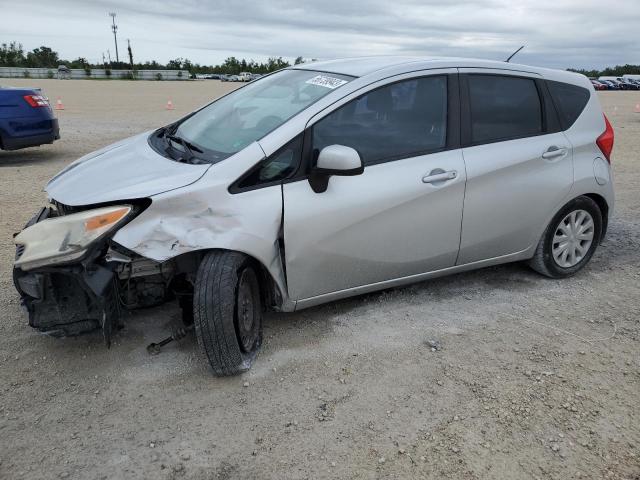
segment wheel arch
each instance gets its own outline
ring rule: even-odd
[[[233,252],[240,253],[248,257],[255,268],[260,281],[260,292],[263,305],[268,306],[276,310],[283,311],[293,310],[294,305],[290,301],[286,289],[286,285],[281,285],[273,271],[262,261],[257,256],[253,255],[249,252],[236,249],[222,248],[206,248],[183,253],[174,257],[169,260],[179,265],[181,272],[196,273],[201,262],[206,255],[211,252]]]
[[[602,214],[602,230],[600,239],[600,243],[604,239],[607,231],[608,225],[609,211],[609,207],[608,203],[604,197],[596,193],[586,193],[578,196],[584,196],[589,198],[593,200],[598,206]]]
[[[552,219],[569,203],[580,197],[587,197],[594,201],[598,206],[602,214],[602,232],[599,240],[600,242],[604,239],[608,225],[609,205],[605,197],[597,193],[589,192],[571,195],[573,196],[564,199],[562,203],[555,208],[549,215],[541,229],[538,233],[535,241],[528,249],[531,256],[534,254],[539,243],[543,237]]]

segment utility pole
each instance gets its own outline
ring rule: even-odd
[[[111,28],[113,32],[114,36],[114,40],[116,52],[116,62],[119,62],[118,50],[117,37],[117,28],[118,28],[115,22],[116,13],[112,12],[108,15],[112,17],[112,24]]]
[[[131,71],[131,77],[134,81],[136,79],[134,67],[132,50],[131,48],[130,41],[131,40],[127,39],[127,45],[130,65]]]
[[[107,53],[108,57],[110,66],[111,68],[113,67],[111,58],[110,54],[110,50],[108,48]]]
[[[130,41],[131,40],[127,39],[128,48],[128,52],[131,69],[132,71],[134,67],[133,64],[133,59],[132,50],[130,45]]]

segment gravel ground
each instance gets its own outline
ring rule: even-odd
[[[253,370],[240,377],[221,379],[212,377],[198,355],[193,336],[166,348],[157,356],[148,356],[144,346],[161,338],[180,313],[174,306],[134,312],[109,351],[98,334],[60,340],[39,335],[28,327],[11,280],[13,252],[11,237],[46,199],[42,187],[51,176],[76,157],[124,137],[159,126],[235,86],[216,82],[166,82],[1,80],[8,85],[39,85],[54,102],[59,95],[67,109],[58,113],[63,138],[53,145],[0,154],[0,478],[306,479],[451,478],[461,479],[546,478],[640,479],[640,323],[640,206],[638,154],[640,147],[640,113],[634,113],[640,92],[604,92],[599,95],[617,133],[613,159],[617,194],[616,212],[607,238],[585,270],[569,280],[546,280],[520,264],[490,268],[360,297],[290,314],[271,315],[266,319],[264,347]],[[169,98],[177,110],[164,110]]]

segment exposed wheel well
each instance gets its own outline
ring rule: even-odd
[[[283,297],[277,284],[266,267],[256,258],[243,252],[238,252],[249,257],[256,270],[260,281],[261,298],[265,307],[270,308],[278,308],[282,305]],[[234,250],[216,249],[203,250],[182,254],[172,259],[176,264],[180,273],[195,274],[204,256],[209,252],[214,250],[227,251],[231,252]]]
[[[258,274],[261,299],[265,308],[273,309],[275,307],[280,307],[282,303],[282,295],[275,281],[265,266],[253,256],[245,254],[250,258],[252,263],[256,269],[256,273]]]

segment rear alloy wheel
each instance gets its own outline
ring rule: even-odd
[[[239,374],[249,369],[254,362],[262,342],[262,307],[258,275],[250,258],[238,252],[216,251],[206,255],[199,268],[194,289],[194,327],[200,348],[217,376],[226,376]]]
[[[554,278],[561,278],[573,275],[586,265],[595,251],[600,240],[602,229],[602,215],[598,206],[591,198],[582,196],[571,201],[557,213],[548,226],[529,264],[536,271],[546,276]]]

